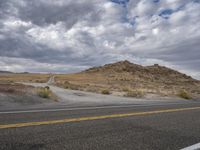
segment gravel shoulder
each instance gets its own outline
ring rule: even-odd
[[[141,99],[124,97],[120,96],[108,95],[98,94],[89,92],[73,90],[65,89],[44,83],[25,83],[23,84],[30,85],[36,87],[42,87],[49,86],[53,93],[59,98],[58,103],[66,105],[66,104],[71,105],[81,106],[84,105],[84,106],[91,105],[112,105],[131,104],[149,104],[160,103],[179,102],[188,102],[188,100],[177,99],[173,99],[168,97],[164,98],[152,98],[150,97],[146,99]]]
[[[0,93],[0,109],[1,111],[6,110],[11,110],[32,109],[46,109],[50,108],[71,107],[78,107],[99,106],[120,105],[152,105],[157,104],[178,103],[186,103],[190,102],[188,100],[176,99],[167,97],[165,98],[152,98],[150,97],[146,99],[138,99],[112,95],[107,95],[99,94],[88,92],[73,90],[65,89],[55,86],[51,85],[54,81],[54,77],[51,77],[47,83],[20,83],[27,86],[40,87],[42,87],[49,86],[52,92],[58,97],[58,102],[48,99],[41,98],[36,95],[27,94],[17,95],[4,94]]]

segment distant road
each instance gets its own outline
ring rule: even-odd
[[[48,85],[53,84],[54,84],[55,80],[55,76],[51,76],[48,81],[47,84],[50,84]]]

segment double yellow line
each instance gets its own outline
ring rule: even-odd
[[[87,121],[96,120],[105,119],[116,118],[125,117],[147,115],[158,114],[163,113],[167,113],[183,111],[195,110],[200,109],[200,107],[191,107],[189,108],[180,108],[174,109],[158,110],[154,111],[138,112],[129,113],[119,114],[106,115],[98,116],[86,117],[74,118],[70,118],[58,120],[42,121],[38,122],[34,122],[18,123],[14,124],[0,125],[0,129],[16,128],[23,127],[33,126],[46,125],[54,124],[65,123],[76,122]]]

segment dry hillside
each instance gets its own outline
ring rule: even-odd
[[[191,97],[195,98],[199,97],[200,93],[200,81],[194,79],[186,75],[179,72],[166,67],[160,66],[157,64],[150,66],[145,67],[143,66],[131,63],[128,61],[122,61],[116,63],[104,65],[105,66],[91,68],[82,72],[74,74],[56,75],[56,84],[63,87],[78,90],[82,90],[100,93],[106,90],[105,94],[106,93],[118,93],[129,96],[139,97],[149,95],[171,96],[175,96],[180,95],[178,96],[184,97],[184,93],[187,97]]]

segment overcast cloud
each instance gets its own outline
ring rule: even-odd
[[[194,77],[200,79],[200,0],[55,0],[0,0],[0,70],[40,72],[76,72],[91,67],[126,59],[132,62],[144,65],[151,65],[156,63],[177,69]]]

